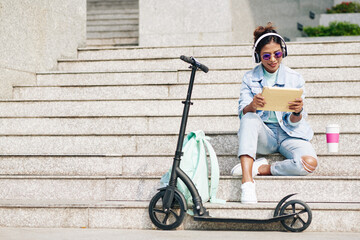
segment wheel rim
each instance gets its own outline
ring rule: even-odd
[[[280,215],[283,215],[296,214],[292,217],[281,221],[281,224],[288,230],[294,232],[299,232],[303,231],[307,228],[308,228],[310,224],[312,219],[312,215],[311,210],[307,204],[299,200],[293,200],[284,204],[280,211]]]
[[[182,222],[185,215],[185,209],[184,204],[180,196],[176,192],[175,194],[173,202],[168,212],[163,211],[163,198],[166,191],[162,191],[157,193],[150,202],[149,207],[149,212],[150,218],[155,226],[159,228],[164,230],[168,230],[173,229],[181,225]]]

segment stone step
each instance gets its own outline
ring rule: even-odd
[[[8,118],[4,117],[0,118],[0,135],[84,135],[135,134],[141,135],[142,134],[178,134],[182,117],[150,117],[146,116],[132,117],[74,117],[28,117]],[[236,115],[218,116],[202,116],[196,117],[190,116],[187,123],[187,132],[193,131],[201,129],[206,133],[219,132],[235,132],[239,127],[240,121]],[[341,133],[360,133],[360,128],[354,127],[360,124],[360,115],[358,114],[335,115],[309,115],[307,121],[312,127],[315,133],[325,133],[325,126],[336,123],[341,126]]]
[[[101,9],[101,7],[106,7],[106,9],[123,9],[129,6],[133,6],[138,8],[138,2],[136,1],[128,1],[122,2],[124,1],[119,1],[109,2],[106,1],[102,2],[94,2],[88,3],[89,10],[90,9],[94,8],[97,9]]]
[[[139,16],[139,11],[135,9],[111,9],[107,10],[99,10],[93,11],[95,10],[89,11],[87,11],[87,19],[92,20],[93,20],[93,17],[100,16],[107,16],[105,15],[111,16],[115,16],[115,18],[118,16]]]
[[[87,1],[89,4],[94,3],[110,3],[125,2],[123,3],[128,2],[138,2],[138,0],[87,0]]]
[[[116,176],[112,177],[90,176],[36,176],[32,177],[26,176],[0,176],[0,198],[4,200],[73,200],[132,201],[145,201],[150,200],[157,191],[159,185],[160,177],[128,177]],[[360,194],[358,190],[360,186],[360,178],[347,176],[343,177],[319,176],[292,177],[259,176],[255,177],[256,185],[256,189],[258,201],[264,202],[275,201],[291,193],[301,193],[302,201],[313,202],[332,202],[359,203],[360,198]],[[241,191],[241,179],[234,177],[220,177],[218,192],[217,197],[229,201],[240,201]]]
[[[24,100],[98,100],[125,99],[129,100],[144,99],[186,99],[188,85],[182,84],[170,85],[141,85],[105,86],[44,86],[39,87],[35,86],[15,86],[13,90],[13,98]],[[343,82],[309,83],[305,84],[306,93],[306,97],[355,97],[359,96],[360,80],[356,82]],[[241,84],[194,84],[192,99],[197,99],[208,98],[212,99],[231,98],[239,97]]]
[[[0,145],[1,153],[7,155],[81,155],[85,154],[92,155],[139,155],[166,156],[174,154],[174,146],[176,146],[178,135],[138,135],[133,134],[129,135],[20,135],[0,135]],[[217,155],[229,155],[236,156],[238,148],[238,140],[235,132],[218,134],[206,133],[212,138],[211,142]],[[339,155],[358,155],[360,148],[358,143],[359,133],[341,133],[341,141],[339,145]],[[327,154],[326,138],[325,134],[316,134],[311,141],[317,154],[322,155]]]
[[[139,15],[138,13],[134,13],[130,12],[131,13],[120,13],[102,14],[95,14],[87,15],[87,20],[91,21],[92,20],[107,20],[124,19],[139,19]]]
[[[120,0],[116,0],[118,1],[102,1],[88,2],[89,6],[106,5],[112,6],[123,5],[138,5],[138,1],[134,0],[128,1]]]
[[[125,9],[129,7],[136,7],[138,10],[138,3],[133,1],[131,2],[125,2],[120,1],[116,2],[98,2],[88,3],[88,8],[89,10],[96,9]]]
[[[135,10],[139,10],[139,6],[137,4],[133,4],[129,3],[131,4],[108,4],[94,5],[92,4],[87,6],[87,10],[89,11],[98,10],[103,10],[107,11],[113,9],[118,9]]]
[[[58,69],[61,71],[84,71],[88,72],[107,71],[128,71],[155,70],[153,69],[162,70],[172,70],[185,69],[188,65],[177,58],[163,58],[159,59],[128,59],[98,60],[58,60]],[[333,54],[335,55],[315,55],[310,58],[306,58],[303,56],[290,56],[283,60],[286,65],[292,68],[304,68],[335,67],[350,67],[349,63],[353,66],[359,66],[360,62],[360,54],[339,55]],[[209,67],[210,71],[216,69],[236,69],[240,67],[247,69],[255,66],[250,56],[245,56],[243,57],[204,57],[198,59],[200,62]]]
[[[139,156],[105,155],[2,155],[0,158],[1,164],[0,171],[0,175],[15,176],[13,175],[34,176],[139,176],[160,176],[167,172],[172,165],[173,156],[147,156],[137,155]],[[311,176],[360,176],[360,155],[349,156],[336,154],[329,155],[328,154],[318,155],[319,161],[319,166]],[[239,163],[239,159],[235,156],[221,155],[217,154],[221,176],[229,176],[232,167]],[[265,156],[270,162],[281,161],[283,158],[279,153]]]
[[[139,20],[137,19],[121,19],[119,20],[91,20],[93,21],[88,20],[87,23],[87,28],[97,26],[118,25],[125,25],[123,24],[136,25],[134,24],[138,25],[139,24]]]
[[[88,26],[87,29],[87,33],[97,33],[108,32],[115,31],[113,32],[124,31],[138,31],[138,26],[137,24],[131,25],[125,24],[123,25],[116,25],[98,26]]]
[[[107,10],[116,8],[117,9],[132,9],[137,10],[139,9],[138,5],[134,5],[130,4],[132,5],[128,4],[130,5],[103,5],[93,6],[89,6],[88,5],[87,10]]]
[[[138,45],[138,37],[118,37],[116,38],[96,38],[90,39],[92,38],[87,38],[86,43],[89,46],[106,46],[125,45]]]
[[[78,54],[79,59],[129,59],[162,58],[173,58],[178,57],[181,55],[185,55],[199,57],[209,57],[240,56],[251,56],[253,51],[251,44],[244,44],[243,45],[227,46],[205,46],[183,47],[153,47],[119,48],[80,48]],[[360,42],[349,42],[347,43],[335,43],[331,44],[325,43],[308,43],[310,44],[289,43],[288,48],[289,56],[308,55],[312,58],[312,55],[335,54],[350,54],[359,53],[360,46]]]
[[[190,76],[190,71],[184,70],[179,71],[134,71],[112,72],[47,72],[37,73],[37,85],[42,86],[56,85],[60,86],[105,85],[123,85],[146,84],[175,84],[177,83],[188,84]],[[360,67],[349,68],[317,68],[305,69],[307,68],[296,69],[303,77],[307,83],[312,82],[339,82],[358,81],[360,74]],[[199,72],[196,74],[195,83],[239,83],[246,72],[251,69],[244,69],[244,70],[236,68],[232,70],[216,70],[210,71],[206,74]]]
[[[93,32],[87,32],[87,38],[136,38],[140,35],[139,34],[137,30],[125,30],[123,31],[111,31]]]
[[[97,9],[87,10],[87,16],[94,15],[101,15],[112,14],[110,15],[119,14],[138,14],[139,12],[139,10],[137,9],[109,9],[105,10],[103,9],[95,10]]]
[[[0,220],[0,225],[6,227],[59,228],[105,228],[134,229],[154,229],[148,214],[148,201],[39,201],[25,201],[3,200],[0,203],[0,211],[3,217]],[[355,203],[308,203],[312,211],[313,220],[306,232],[327,232],[331,231],[342,232],[346,231],[351,232],[359,232],[358,224],[360,216],[358,209],[360,208],[359,204]],[[205,207],[209,210],[211,215],[217,217],[230,217],[253,218],[264,219],[272,217],[277,202],[265,203],[259,203],[255,205],[246,205],[235,202],[229,202],[224,205],[206,203]],[[284,229],[280,223],[264,224],[216,224],[196,222],[190,215],[186,215],[182,225],[177,229],[208,230],[273,230],[283,231]],[[301,194],[290,198],[303,200]],[[332,216],[330,222],[328,215]]]
[[[112,100],[76,101],[21,101],[23,100],[0,101],[0,117],[60,117],[109,116],[177,116],[181,116],[183,111],[183,104],[178,100],[155,100]],[[360,97],[355,97],[309,98],[305,99],[304,103],[306,107],[307,112],[311,114],[355,114],[360,112]],[[190,110],[190,116],[208,116],[237,115],[238,103],[238,99],[231,98],[229,99],[202,99],[196,100]]]
[[[276,201],[290,193],[300,193],[303,201],[314,202],[348,202],[359,203],[360,195],[357,190],[360,186],[360,177],[323,177],[319,176],[295,177],[276,177],[272,176],[263,177],[259,176],[255,177],[256,185],[256,189],[258,201]],[[106,200],[150,200],[159,187],[159,177],[151,177],[138,179],[135,177],[115,177],[107,181]],[[229,201],[240,201],[241,192],[240,188],[242,179],[233,177],[220,177],[219,187],[217,197]],[[329,188],[330,184],[333,187]]]
[[[134,3],[138,3],[138,0],[87,0],[87,3],[90,4],[117,4]]]
[[[87,1],[89,4],[94,3],[111,3],[124,2],[122,3],[129,2],[135,2],[135,3],[139,1],[137,0],[87,0]]]
[[[88,8],[91,9],[102,9],[103,6],[106,9],[125,9],[128,7],[137,7],[138,9],[138,2],[136,1],[128,1],[122,2],[124,1],[119,1],[109,2],[106,1],[102,2],[92,2],[88,3]]]
[[[172,165],[173,157],[175,156],[123,156],[122,160],[123,166],[122,176],[161,176],[169,170]],[[319,164],[316,170],[311,176],[360,176],[360,156],[358,155],[349,156],[332,154],[333,155],[326,154],[318,155],[319,160]],[[221,176],[229,176],[232,168],[240,162],[236,155],[229,156],[217,154]],[[271,154],[273,155],[259,156],[257,157],[266,157],[270,163],[283,160],[285,158],[279,154]],[[44,176],[47,172],[43,172]]]
[[[123,164],[124,166],[123,157],[119,155],[118,156],[92,155],[14,155],[10,156],[2,155],[0,158],[1,163],[0,168],[0,175],[47,176],[119,176],[123,174]]]

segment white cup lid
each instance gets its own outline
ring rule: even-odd
[[[330,124],[326,126],[329,128],[339,128],[341,127],[337,124]]]

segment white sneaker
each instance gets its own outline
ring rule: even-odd
[[[255,186],[255,182],[246,182],[241,185],[241,203],[246,204],[256,204],[257,202],[256,191]]]
[[[254,177],[259,174],[258,170],[261,165],[267,165],[268,163],[267,159],[263,158],[258,158],[260,159],[256,159],[253,164],[252,175],[252,177]],[[234,176],[242,176],[242,170],[241,163],[240,163],[233,167],[233,169],[231,171],[231,175]]]

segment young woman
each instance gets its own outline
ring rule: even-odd
[[[261,63],[252,70],[246,73],[242,80],[238,111],[240,119],[240,128],[238,132],[239,145],[238,156],[241,162],[231,170],[232,175],[237,176],[242,175],[241,198],[241,203],[257,203],[255,188],[254,176],[258,175],[306,175],[314,171],[317,166],[317,156],[310,142],[313,136],[313,132],[310,126],[306,123],[305,118],[307,115],[303,109],[303,100],[305,96],[304,81],[301,75],[281,63],[283,58],[287,56],[287,51],[286,44],[282,37],[276,33],[271,23],[264,27],[260,26],[254,30],[254,58],[256,63]],[[302,97],[289,102],[289,112],[260,111],[256,108],[263,107],[266,103],[266,99],[260,95],[264,86],[274,87],[301,88],[304,90]],[[262,158],[256,160],[256,154],[270,154],[276,152],[280,153],[287,159],[275,162],[270,165],[266,159]]]

